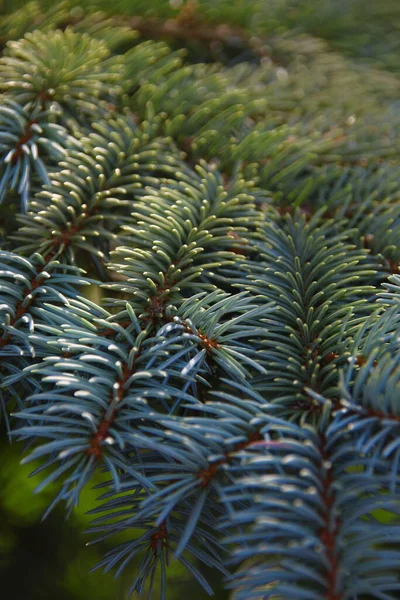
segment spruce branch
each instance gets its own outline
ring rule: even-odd
[[[95,474],[101,479],[99,504],[94,507],[93,542],[106,540],[109,550],[98,566],[131,576],[131,592],[166,599],[171,562],[175,557],[209,595],[213,591],[203,575],[203,565],[221,573],[235,600],[318,600],[395,599],[400,591],[399,466],[400,381],[399,166],[398,70],[392,57],[397,10],[385,7],[392,25],[373,8],[362,5],[371,31],[388,31],[369,47],[361,40],[355,3],[339,18],[343,3],[324,2],[322,8],[306,4],[215,1],[107,3],[89,0],[83,8],[68,0],[46,12],[44,0],[38,0],[4,18],[0,26],[4,46],[0,62],[0,310],[1,400],[10,438],[26,442],[24,462],[36,461],[37,490],[56,489],[46,515],[60,503],[71,513]],[[356,33],[341,40],[347,18]],[[13,217],[22,198],[17,226]]]
[[[78,34],[68,29],[64,31],[56,30],[48,34],[38,31],[27,33],[24,39],[8,42],[6,51],[0,61],[0,89],[22,105],[29,104],[50,109],[55,116],[65,120],[68,112],[76,117],[83,115],[100,116],[98,100],[105,99],[114,99],[121,93],[120,78],[121,64],[113,57],[109,57],[109,52],[105,44],[85,34]]]

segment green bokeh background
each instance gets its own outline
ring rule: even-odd
[[[79,506],[67,520],[63,508],[56,509],[41,523],[41,519],[56,490],[49,488],[39,494],[33,493],[39,478],[29,478],[35,464],[19,465],[23,448],[18,444],[9,445],[6,440],[6,433],[2,432],[2,443],[0,447],[0,580],[4,600],[125,600],[135,572],[135,564],[131,565],[120,578],[114,579],[113,574],[99,571],[88,573],[101,559],[106,551],[113,546],[112,541],[86,546],[86,542],[93,537],[84,533],[93,517],[86,513],[96,505],[97,490],[87,489],[82,495]],[[171,564],[170,573],[169,600],[200,600],[207,596],[176,560]],[[208,573],[208,578],[214,583],[217,598],[222,600],[228,597],[221,587],[222,583],[214,573]],[[132,600],[136,600],[138,596],[132,595]],[[102,481],[98,475],[97,482]]]

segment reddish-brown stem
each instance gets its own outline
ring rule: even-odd
[[[97,459],[101,458],[102,452],[101,445],[103,441],[107,438],[109,433],[109,429],[113,422],[115,417],[115,411],[112,411],[110,416],[108,419],[104,417],[100,422],[95,433],[90,440],[90,445],[87,451],[88,456],[93,456]]]
[[[22,157],[24,153],[22,147],[25,144],[32,138],[33,134],[30,126],[38,122],[35,120],[31,120],[26,123],[23,134],[16,144],[14,153],[13,153],[11,161],[14,165],[18,160],[18,159]]]
[[[26,302],[26,297],[41,284],[43,279],[40,275],[44,269],[58,253],[60,246],[63,246],[63,251],[71,244],[72,236],[81,230],[86,224],[86,220],[96,212],[96,207],[82,215],[84,217],[79,224],[67,229],[62,230],[59,235],[54,237],[52,241],[52,247],[43,254],[44,263],[39,265],[33,278],[31,279],[30,286],[23,290],[23,298],[17,303],[15,311],[15,316],[10,319],[10,326],[13,326],[24,314],[28,313],[33,301],[33,297]],[[12,334],[8,334],[0,340],[0,349],[9,344],[12,338]]]
[[[388,415],[381,411],[370,408],[371,407],[365,408],[363,407],[364,412],[370,417],[379,418],[377,419],[383,420],[388,419],[394,421],[400,422],[400,415],[394,415],[392,414]]]
[[[155,294],[149,298],[149,303],[146,309],[148,316],[144,318],[144,321],[152,322],[154,326],[160,319],[165,320],[165,314],[166,304],[169,300],[169,296],[168,292],[172,286],[174,286],[176,282],[164,274],[164,281],[163,285],[157,283]],[[177,261],[172,261],[170,266],[175,266]]]
[[[399,261],[391,259],[386,259],[388,266],[392,274],[399,274],[400,272],[400,265]]]
[[[16,304],[15,311],[15,316],[10,318],[9,326],[14,326],[17,321],[29,311],[33,301],[33,297],[27,300],[27,296],[40,286],[43,280],[41,274],[54,255],[52,251],[47,257],[44,263],[39,265],[34,276],[30,282],[30,286],[23,290],[23,298]],[[5,347],[12,339],[12,334],[8,333],[6,336],[0,339],[0,348]]]
[[[380,420],[388,420],[400,423],[400,415],[390,414],[385,413],[382,411],[375,409],[371,407],[366,407],[361,404],[359,405],[360,411],[347,405],[342,405],[339,399],[333,399],[332,403],[335,410],[345,410],[359,414],[362,417],[372,418],[376,418]]]
[[[199,331],[196,332],[190,328],[188,324],[183,321],[182,320],[181,324],[187,333],[192,335],[196,335],[201,341],[204,348],[209,352],[213,349],[220,347],[219,343],[213,338],[209,338],[204,334]],[[99,334],[105,337],[109,337],[117,335],[118,332],[112,328],[109,328],[99,331]],[[127,320],[119,323],[120,327],[128,327],[132,322]],[[164,318],[166,322],[173,322],[173,317],[168,318]]]
[[[339,357],[339,353],[331,352],[323,356],[320,353],[320,349],[318,345],[313,346],[318,336],[316,334],[311,343],[305,346],[303,354],[303,364],[307,373],[309,368],[310,354],[314,364],[318,361],[321,366],[325,366],[327,365]],[[305,396],[304,398],[295,401],[291,407],[295,410],[307,410],[313,412],[319,412],[321,409],[321,405],[309,397]],[[315,385],[312,386],[318,394],[321,390],[321,379],[317,374]],[[310,374],[308,380],[304,385],[304,387],[312,387],[311,376]],[[300,328],[299,331],[300,337],[304,340],[302,331]]]
[[[95,215],[98,211],[98,207],[94,206],[93,208],[81,214],[81,219],[79,223],[72,226],[63,230],[57,235],[53,237],[53,243],[55,247],[64,246],[68,246],[71,244],[72,238],[75,234],[80,232],[86,225],[88,219]]]
[[[110,411],[106,409],[103,414],[103,416],[98,425],[96,431],[90,439],[89,446],[86,453],[90,456],[94,456],[98,460],[102,455],[102,443],[109,435],[109,430],[115,419],[119,406],[125,395],[125,384],[136,371],[136,367],[137,361],[141,353],[141,348],[139,348],[134,358],[131,369],[126,362],[122,367],[122,376],[117,378],[118,389],[116,399],[114,396],[114,391],[111,391],[109,401],[110,405],[115,402],[114,406]]]
[[[155,557],[156,555],[157,557],[159,542],[161,542],[162,549],[167,547],[167,535],[168,537],[167,527],[165,521],[163,521],[155,532],[151,536],[151,541],[150,546],[153,551]]]
[[[209,338],[204,334],[199,331],[197,333],[193,330],[192,330],[188,324],[182,321],[182,325],[187,333],[194,335],[197,335],[200,339],[205,349],[209,352],[213,349],[218,348],[219,346],[218,342],[213,338]]]
[[[125,391],[125,385],[128,380],[136,371],[136,364],[141,352],[140,348],[136,355],[131,370],[127,364],[123,365],[123,376],[117,379],[116,383],[118,383],[117,404],[110,412],[105,411],[103,417],[98,426],[96,432],[91,438],[89,447],[87,453],[97,459],[101,457],[102,453],[101,443],[109,436],[109,430],[115,418],[116,413],[118,409],[118,405],[123,399]],[[214,339],[210,339],[203,334],[199,333],[198,335],[207,351],[212,349],[218,347],[218,343]],[[102,335],[112,335],[117,334],[115,330],[111,328],[103,331]],[[185,330],[190,333],[195,334],[187,324],[183,323]],[[110,395],[110,403],[114,401],[114,396],[112,392]],[[130,321],[125,321],[123,325],[129,325]]]
[[[218,471],[219,466],[224,464],[228,464],[232,459],[234,454],[239,451],[247,448],[263,439],[261,432],[256,431],[250,435],[247,439],[234,445],[232,450],[224,455],[224,457],[219,460],[212,463],[206,468],[199,471],[197,477],[200,481],[200,487],[207,487],[212,480],[216,475]]]

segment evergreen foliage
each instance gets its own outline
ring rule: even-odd
[[[24,440],[24,462],[37,461],[38,488],[55,490],[49,511],[60,502],[71,512],[95,471],[103,474],[90,539],[115,538],[114,547],[98,566],[119,574],[137,560],[131,590],[155,599],[155,580],[160,579],[161,598],[167,598],[168,564],[175,557],[211,595],[212,591],[202,572],[205,565],[221,572],[235,600],[354,600],[399,598],[400,588],[400,251],[399,151],[400,147],[398,30],[400,19],[398,5],[324,0],[316,11],[312,2],[223,0],[85,2],[63,1],[56,6],[36,0],[5,16],[1,23],[0,95],[0,305],[1,405],[10,440]],[[388,33],[387,44],[373,36],[375,31]]]

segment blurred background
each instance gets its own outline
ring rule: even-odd
[[[54,489],[37,494],[32,493],[40,480],[28,477],[34,467],[33,463],[20,466],[22,447],[18,444],[9,445],[6,440],[6,432],[2,431],[0,475],[0,579],[3,598],[13,600],[125,600],[135,571],[134,563],[121,577],[115,580],[112,574],[104,574],[100,570],[88,573],[114,544],[105,542],[88,546],[84,545],[90,537],[84,534],[92,519],[87,513],[94,505],[99,492],[87,490],[82,495],[79,508],[66,520],[64,508],[56,509],[41,523],[41,517],[53,498]],[[206,597],[205,593],[191,578],[183,567],[176,561],[171,564],[168,600],[199,600]],[[216,597],[221,600],[228,597],[215,573],[210,572],[206,575],[216,590]]]

